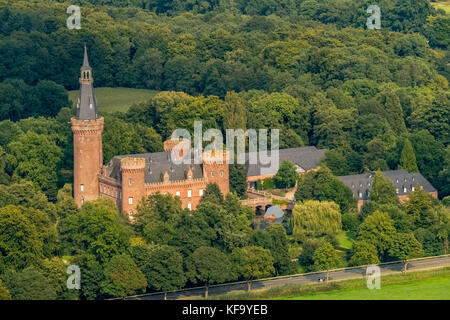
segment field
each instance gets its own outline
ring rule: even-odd
[[[409,272],[406,275],[402,274],[388,275],[381,278],[381,289],[375,289],[371,290],[367,288],[366,279],[359,279],[340,281],[335,281],[328,284],[295,284],[269,288],[267,289],[249,291],[234,291],[227,294],[210,297],[210,299],[217,300],[313,300],[411,300],[415,299],[422,300],[450,300],[450,268],[433,270]]]
[[[382,284],[380,290],[370,290],[365,287],[355,289],[339,290],[302,295],[292,295],[278,298],[276,299],[289,300],[412,300],[416,299],[423,300],[446,300],[450,299],[450,276],[441,276],[427,279],[413,280],[400,283],[396,283],[384,285]]]
[[[352,240],[349,235],[349,232],[345,231],[339,231],[337,235],[337,239],[339,243],[339,246],[344,249],[351,249],[352,247]]]
[[[450,13],[450,1],[442,1],[444,2],[439,2],[431,3],[436,9],[439,8],[444,10],[448,13]]]
[[[102,112],[115,112],[117,111],[126,112],[130,106],[137,103],[146,101],[152,98],[157,92],[157,91],[142,89],[120,88],[111,88],[105,87],[103,88],[95,88],[95,92],[99,109]],[[78,89],[74,91],[69,91],[69,99],[75,103],[76,103],[79,93]]]

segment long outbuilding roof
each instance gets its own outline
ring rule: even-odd
[[[398,196],[406,195],[410,192],[414,191],[417,185],[421,186],[423,190],[429,193],[431,192],[435,192],[436,190],[427,179],[423,177],[420,173],[409,173],[405,170],[392,170],[383,172],[383,175],[388,178],[396,189]],[[372,187],[375,174],[373,172],[367,173],[355,175],[341,176],[338,177],[344,184],[352,190],[354,197],[360,200],[368,200],[370,196],[370,191]]]

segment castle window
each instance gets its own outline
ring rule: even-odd
[[[189,189],[187,193],[187,197],[190,198],[192,197],[192,190]]]
[[[130,210],[129,213],[130,216],[133,216],[133,210]]]
[[[411,188],[413,192],[414,190],[415,192],[415,187],[414,186]]]
[[[85,201],[84,197],[82,197],[81,200],[81,204],[84,205]]]
[[[211,171],[211,177],[214,177],[214,171]]]
[[[359,192],[359,198],[362,198],[362,192]]]
[[[224,175],[224,171],[222,171],[224,170],[220,171],[220,176],[223,177]]]
[[[128,182],[129,182],[129,185],[132,185],[132,179],[130,178]]]
[[[179,196],[180,198],[181,192],[180,191],[176,191],[176,196]]]
[[[129,197],[129,204],[132,205],[133,203],[133,197]]]
[[[200,189],[199,192],[199,196],[203,196],[203,189]]]
[[[404,194],[405,193],[407,192],[407,188],[405,186],[403,189]]]
[[[189,202],[188,205],[188,209],[191,210],[192,208],[191,202]]]
[[[84,184],[81,184],[80,187],[81,192],[84,192]]]
[[[399,189],[397,187],[396,189],[396,193],[398,194],[399,193]]]

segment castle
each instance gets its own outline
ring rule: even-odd
[[[142,198],[157,192],[179,196],[183,208],[195,210],[208,184],[216,183],[224,195],[229,192],[229,169],[227,160],[229,156],[226,151],[218,154],[203,154],[201,164],[189,163],[175,164],[171,156],[173,148],[187,140],[169,140],[164,143],[164,152],[115,156],[108,165],[103,165],[102,136],[104,125],[104,118],[98,115],[96,98],[94,93],[92,69],[89,64],[87,50],[85,46],[83,64],[81,68],[80,87],[76,116],[71,119],[74,142],[74,201],[80,207],[86,202],[102,197],[112,198],[118,208],[132,219]],[[286,160],[294,164],[299,175],[319,167],[326,150],[310,146],[278,150],[279,164]],[[419,174],[409,174],[404,171],[392,171],[385,174],[396,187],[401,200],[405,200],[417,183],[436,198],[438,194],[428,181]],[[339,177],[353,192],[358,201],[358,209],[368,199],[373,175],[369,174]],[[272,177],[278,172],[278,167],[268,167],[250,163],[249,158],[256,156],[248,152],[245,156],[246,162],[246,176],[248,188],[255,188],[257,181]],[[185,155],[180,151],[179,157],[184,159]]]
[[[213,155],[203,154],[201,164],[174,164],[171,158],[171,150],[181,142],[174,140],[169,140],[164,143],[164,152],[115,156],[108,165],[103,166],[102,141],[102,135],[104,127],[104,118],[98,115],[97,104],[94,92],[92,69],[89,64],[87,51],[85,46],[83,64],[81,68],[80,91],[77,103],[77,115],[71,119],[72,129],[74,137],[74,199],[77,205],[81,206],[87,201],[95,200],[100,197],[106,197],[112,199],[120,210],[126,213],[131,217],[135,214],[138,202],[144,197],[157,192],[178,196],[182,203],[183,208],[196,209],[208,183],[217,183],[222,193],[226,195],[229,191],[229,168],[227,162],[227,154],[224,150],[222,155]],[[326,150],[319,150],[314,147],[305,147],[281,150],[279,155],[280,161],[289,160],[295,164],[299,173],[306,172],[318,166]],[[247,180],[250,188],[255,186],[257,180],[272,177],[276,174],[277,169],[261,175],[261,166],[257,164],[247,164]],[[214,161],[218,156],[222,157],[222,161]],[[245,154],[248,161],[249,154]]]

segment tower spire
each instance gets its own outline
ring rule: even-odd
[[[84,46],[84,55],[83,64],[81,68],[81,70],[92,70],[91,66],[90,68],[88,57],[86,43]]]
[[[80,70],[81,71],[81,75],[79,80],[80,84],[80,92],[77,105],[77,119],[82,120],[96,120],[98,117],[97,113],[96,98],[94,92],[93,80],[92,73],[92,69],[89,64],[87,48],[85,43],[84,50],[84,55],[83,64]]]

